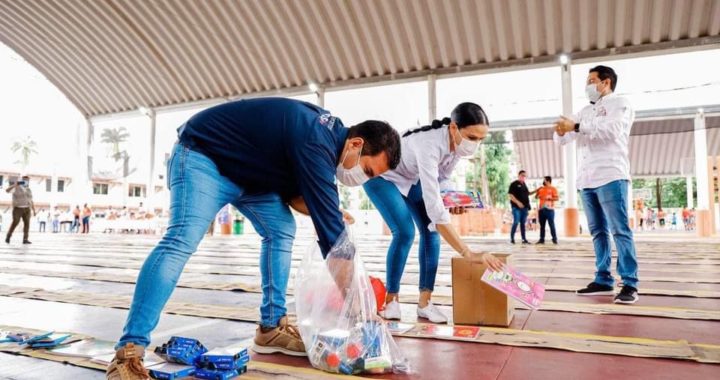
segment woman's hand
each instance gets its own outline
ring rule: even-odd
[[[465,258],[481,262],[483,264],[494,271],[498,271],[498,272],[503,270],[503,262],[493,255],[489,253],[473,253],[468,250],[460,254]]]

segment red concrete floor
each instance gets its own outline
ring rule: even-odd
[[[720,366],[685,361],[641,358],[608,355],[577,353],[555,350],[528,348],[513,348],[508,361],[497,379],[502,380],[598,380],[621,379],[644,380],[676,380],[680,379],[697,380],[720,379]]]
[[[530,316],[524,326],[525,330],[560,332],[581,333],[610,336],[651,338],[662,340],[686,340],[692,343],[720,344],[720,332],[718,328],[720,324],[716,321],[682,320],[678,319],[614,315],[589,314],[545,311],[535,311]]]
[[[642,289],[641,287],[639,293],[640,300],[634,305],[643,306],[668,307],[693,309],[710,310],[720,310],[720,299],[685,297],[675,297],[648,295],[642,295]],[[589,304],[604,304],[611,303],[614,297],[610,296],[579,296],[572,292],[556,291],[546,291],[544,301],[567,302]]]

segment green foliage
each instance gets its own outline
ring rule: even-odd
[[[512,154],[512,150],[508,147],[504,132],[492,132],[483,142],[485,149],[486,169],[489,191],[490,204],[496,206],[501,206],[508,202],[507,192],[510,182],[510,158]],[[473,162],[474,164],[466,177],[466,185],[468,189],[481,188],[481,176],[480,153],[479,149]]]
[[[681,208],[687,206],[687,183],[685,178],[660,178],[661,191],[660,195],[663,208]],[[656,193],[656,179],[646,179],[633,179],[633,189],[646,189],[650,190],[651,198],[645,200],[645,205],[654,208],[658,208],[658,201]],[[693,188],[696,189],[695,181],[693,178]]]

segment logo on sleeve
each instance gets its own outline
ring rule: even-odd
[[[319,123],[324,126],[325,126],[329,129],[332,129],[334,125],[335,121],[335,117],[334,117],[329,113],[324,113],[319,116]]]

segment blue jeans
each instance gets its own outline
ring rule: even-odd
[[[614,281],[610,271],[611,261],[611,255],[610,232],[612,232],[618,254],[617,271],[621,277],[624,285],[631,286],[637,288],[638,278],[638,266],[633,238],[633,233],[629,226],[629,222],[627,210],[627,201],[629,180],[617,180],[597,188],[582,190],[582,198],[590,232],[592,236],[596,257],[596,269],[595,282],[603,285],[614,286]]]
[[[557,242],[557,238],[554,219],[555,217],[555,210],[546,208],[541,208],[539,211],[540,235],[539,241],[544,242],[545,238],[545,228],[547,223],[549,225],[552,239],[553,242]]]
[[[168,166],[168,183],[171,194],[169,227],[162,239],[147,258],[140,271],[131,306],[123,333],[117,348],[129,342],[144,346],[150,344],[150,333],[157,325],[162,310],[172,293],[186,263],[199,244],[218,211],[229,202],[249,219],[262,239],[260,262],[263,298],[260,310],[262,327],[276,327],[280,319],[286,315],[285,298],[291,263],[291,251],[296,227],[294,218],[285,202],[275,193],[244,195],[244,190],[220,174],[214,162],[204,155],[190,149],[181,142],[174,147]]]
[[[420,233],[419,246],[419,256],[420,272],[419,287],[420,291],[433,291],[437,272],[440,252],[440,236],[438,232],[432,232],[427,228],[431,222],[427,214],[422,197],[422,191],[419,183],[411,187],[407,197],[402,195],[394,184],[383,178],[377,177],[366,182],[363,187],[371,200],[378,210],[391,231],[392,235],[392,240],[388,250],[386,266],[386,284],[388,293],[399,293],[401,279],[410,249],[414,241],[416,224]]]
[[[524,208],[523,209],[512,207],[513,220],[513,224],[512,224],[510,237],[512,242],[514,242],[515,234],[518,224],[520,225],[520,229],[521,233],[522,241],[526,241],[526,223],[528,215],[528,209]]]

